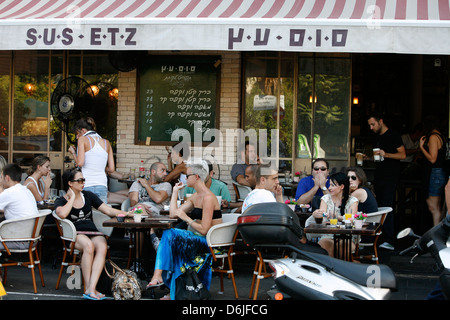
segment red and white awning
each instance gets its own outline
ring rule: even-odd
[[[259,50],[325,52],[385,52],[439,54],[450,54],[450,0],[7,0],[0,2],[0,47],[6,50],[51,49],[140,50],[234,50],[238,51]]]

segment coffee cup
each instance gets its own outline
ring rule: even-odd
[[[362,166],[363,164],[363,156],[365,156],[361,153],[356,153],[356,155],[357,165]]]
[[[321,217],[314,217],[316,225],[317,224],[322,224],[323,222],[323,216],[319,216]]]
[[[374,148],[373,151],[374,160],[375,162],[379,162],[381,161],[381,157],[379,153],[380,152],[380,148]]]

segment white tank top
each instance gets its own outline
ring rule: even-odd
[[[84,164],[82,168],[83,177],[86,179],[85,183],[85,187],[96,186],[100,185],[107,187],[107,177],[105,171],[108,159],[108,154],[105,149],[101,147],[99,143],[101,136],[96,133],[91,132],[87,132],[85,135],[88,139],[90,143],[91,149],[85,153],[85,159]],[[105,142],[105,147],[106,149],[106,140]],[[92,141],[94,143],[92,146]]]
[[[43,199],[44,195],[45,189],[41,191],[39,187],[39,185],[35,179],[31,176],[27,177],[29,178],[33,181],[27,183],[25,186],[27,187],[30,184],[34,183],[36,187],[38,192]],[[44,188],[45,186],[44,182],[42,182],[42,183],[44,184]]]

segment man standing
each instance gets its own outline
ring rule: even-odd
[[[283,191],[278,179],[278,171],[271,167],[271,166],[267,164],[265,165],[258,165],[255,173],[256,183],[255,189],[248,194],[243,203],[242,208],[243,213],[249,207],[257,203],[275,202],[279,202],[283,203]]]
[[[140,178],[132,184],[129,191],[130,205],[133,206],[139,203],[145,207],[147,212],[157,214],[164,208],[164,205],[169,205],[172,192],[172,188],[171,184],[167,182],[163,182],[165,177],[167,176],[167,170],[165,165],[159,161],[151,165],[150,170],[150,176],[148,180],[144,178]]]
[[[237,163],[232,166],[231,172],[231,176],[234,181],[242,185],[249,186],[249,182],[245,178],[245,170],[248,165],[253,164],[259,164],[260,162],[258,158],[255,146],[248,141],[245,141],[245,150],[241,150],[241,158]]]
[[[374,190],[379,207],[394,207],[394,202],[400,170],[400,160],[406,159],[406,152],[400,134],[388,128],[384,121],[383,117],[377,114],[371,114],[368,119],[368,124],[370,128],[376,135],[373,148],[379,148],[379,151],[375,151],[374,155],[378,154],[382,161],[375,162],[374,183]],[[387,216],[383,226],[383,231],[384,241],[379,247],[390,250],[394,250],[394,218],[392,210]]]
[[[307,204],[311,203],[312,209],[313,210],[320,208],[320,198],[325,194],[329,193],[328,189],[329,185],[329,181],[328,177],[329,173],[329,165],[327,161],[322,158],[317,158],[312,164],[312,175],[306,177],[301,179],[297,187],[295,198],[299,203],[303,204]]]

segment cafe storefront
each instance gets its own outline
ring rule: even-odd
[[[231,1],[200,0],[196,1],[33,1],[5,1],[0,4],[0,84],[0,153],[10,162],[15,161],[26,167],[37,153],[49,155],[54,169],[62,170],[69,165],[67,149],[71,137],[64,132],[52,113],[52,93],[63,80],[75,76],[100,90],[91,109],[100,133],[114,143],[117,171],[125,172],[138,166],[142,159],[147,165],[158,159],[165,161],[167,157],[165,146],[175,144],[170,138],[175,130],[186,128],[190,135],[203,138],[201,156],[211,156],[219,166],[221,180],[230,181],[229,171],[237,156],[237,135],[242,132],[260,137],[267,132],[268,150],[258,150],[278,163],[281,171],[309,171],[312,158],[326,157],[334,169],[339,170],[353,162],[354,136],[360,134],[364,119],[373,103],[362,101],[363,94],[354,80],[361,74],[354,67],[355,56],[376,55],[427,57],[438,55],[443,67],[448,65],[450,26],[450,1],[344,1],[334,0],[312,1],[293,0]],[[422,103],[410,98],[414,103],[408,113],[401,112],[411,128],[423,109]],[[272,142],[271,129],[278,129],[278,144]],[[220,143],[210,144],[212,131],[221,138]],[[448,87],[447,94],[443,117],[448,120]],[[183,87],[185,79],[193,79],[187,87]],[[418,95],[411,85],[410,96]],[[419,64],[412,63],[411,68],[418,68]],[[181,87],[168,88],[175,83]],[[163,84],[170,77],[170,85]]]

